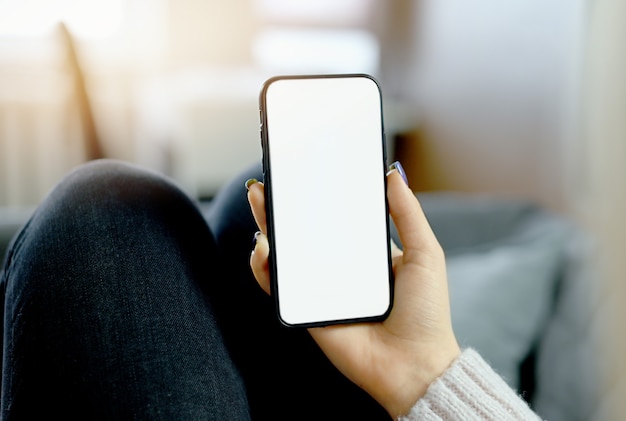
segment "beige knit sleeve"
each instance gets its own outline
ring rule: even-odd
[[[443,374],[430,385],[425,395],[420,399],[406,416],[398,418],[402,421],[435,420],[495,420],[499,421],[518,420],[541,420],[527,404],[489,365],[474,349],[466,349],[452,365]]]

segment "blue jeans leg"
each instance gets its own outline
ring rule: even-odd
[[[260,163],[241,173],[224,186],[214,199],[206,218],[220,250],[222,258],[221,269],[227,271],[222,276],[211,278],[219,281],[208,284],[211,297],[220,297],[213,305],[231,354],[245,381],[251,413],[254,419],[289,420],[344,420],[348,419],[369,420],[388,420],[389,416],[377,402],[339,372],[329,361],[305,329],[287,328],[278,323],[274,302],[256,283],[249,268],[249,260],[254,233],[257,229],[248,205],[244,183],[247,178],[262,179],[262,169]]]
[[[2,419],[35,419],[45,417],[93,419],[188,419],[244,420],[250,417],[244,382],[225,345],[207,286],[225,273],[219,251],[210,230],[195,204],[170,182],[155,174],[121,163],[102,161],[85,165],[68,176],[47,197],[15,240],[0,276],[5,295],[3,336]]]

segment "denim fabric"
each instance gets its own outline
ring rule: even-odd
[[[224,345],[203,285],[220,259],[213,238],[197,208],[176,188],[158,176],[122,164],[99,162],[84,167],[70,175],[47,198],[15,241],[2,278],[5,289],[2,419],[20,419],[55,415],[64,418],[103,419],[245,419],[249,416],[244,384]]]
[[[250,168],[229,182],[215,198],[206,217],[221,252],[223,267],[228,271],[223,278],[226,282],[218,282],[211,294],[220,298],[215,304],[215,311],[224,329],[224,336],[233,358],[245,380],[252,414],[254,419],[309,420],[388,420],[389,416],[379,404],[339,372],[330,362],[304,329],[285,328],[277,320],[274,300],[263,292],[252,276],[249,267],[249,259],[254,233],[257,228],[249,209],[244,182],[249,178],[263,179],[261,164]]]
[[[174,184],[158,174],[126,164],[110,161],[95,161],[72,172],[46,198],[14,241],[0,277],[4,301],[2,380],[2,417],[6,420],[53,416],[87,419],[206,419],[227,420],[264,419],[296,419],[389,418],[378,404],[334,368],[304,330],[283,328],[276,320],[273,301],[256,285],[247,263],[256,226],[249,211],[243,182],[248,176],[262,177],[257,166],[225,187],[214,200],[204,219],[197,205]]]

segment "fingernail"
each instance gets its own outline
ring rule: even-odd
[[[258,232],[255,232],[253,240],[253,248],[256,247],[256,244],[260,235],[262,234],[261,231],[256,231]]]
[[[247,191],[249,191],[250,187],[254,184],[258,182],[259,181],[255,178],[251,178],[247,180],[246,179],[245,186]]]
[[[407,187],[409,183],[408,180],[406,173],[404,169],[399,161],[396,161],[390,165],[389,168],[388,175],[391,171],[396,170],[401,175],[404,181],[407,185]]]

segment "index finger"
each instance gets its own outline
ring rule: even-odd
[[[248,190],[247,197],[256,223],[262,233],[267,235],[266,215],[265,208],[264,183],[254,180],[247,180],[246,185]]]

